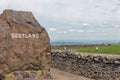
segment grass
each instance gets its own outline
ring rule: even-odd
[[[86,48],[80,48],[74,50],[78,52],[82,52],[95,53],[102,53],[115,54],[120,54],[120,45],[113,45],[109,46],[102,46],[98,48],[100,49],[96,50],[96,47]]]

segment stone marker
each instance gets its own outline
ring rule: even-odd
[[[11,75],[11,72],[29,70],[38,70],[38,72],[41,72],[42,77],[46,78],[47,77],[50,75],[50,66],[51,62],[50,55],[51,50],[50,47],[50,40],[48,35],[46,31],[37,21],[34,17],[32,13],[30,12],[19,11],[9,10],[5,10],[0,16],[0,77],[6,77],[7,75],[9,76]]]

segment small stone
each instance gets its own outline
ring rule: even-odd
[[[120,64],[120,61],[115,60],[114,63],[116,64]]]
[[[11,79],[9,78],[14,78],[14,76],[13,72],[8,74],[7,74],[6,78]]]

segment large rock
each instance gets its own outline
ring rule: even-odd
[[[49,37],[46,31],[37,21],[34,17],[32,13],[30,12],[19,11],[9,10],[5,10],[0,16],[0,77],[3,77],[7,75],[8,73],[16,71],[31,70],[40,70],[42,71],[42,75],[45,77],[49,75],[51,59],[50,61],[50,53],[51,51],[50,46],[50,42]]]

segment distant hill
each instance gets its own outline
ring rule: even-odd
[[[120,40],[53,40],[55,41],[51,41],[51,45],[72,45],[85,44],[120,44]]]

